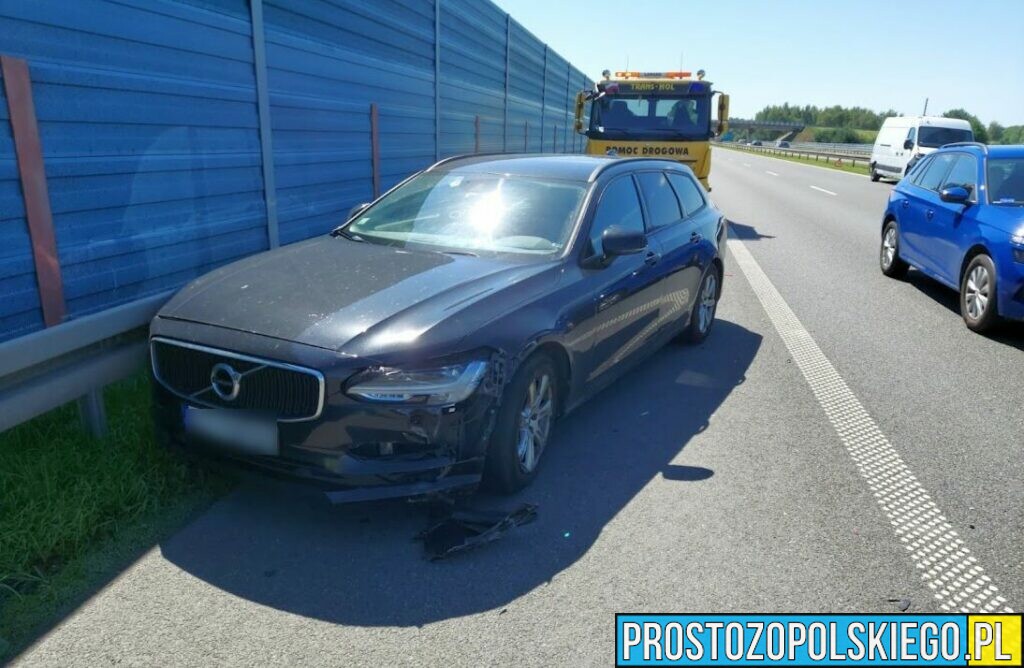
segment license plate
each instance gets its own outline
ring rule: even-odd
[[[279,452],[277,424],[273,418],[261,414],[239,410],[206,409],[186,405],[183,409],[184,424],[186,433],[203,439],[213,445],[238,454],[276,456]]]

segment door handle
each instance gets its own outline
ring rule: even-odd
[[[646,255],[644,259],[645,265],[651,266],[656,265],[660,259],[660,255],[653,251],[649,251]]]
[[[690,237],[690,243],[697,243],[701,242],[703,238],[701,234],[697,232],[693,232]]]
[[[930,220],[933,218],[934,214],[934,210],[927,210],[926,213],[926,218]]]

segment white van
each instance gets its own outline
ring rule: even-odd
[[[901,179],[920,157],[948,143],[975,141],[969,121],[954,118],[919,116],[886,117],[877,136],[872,152],[869,169],[872,182],[882,177]]]

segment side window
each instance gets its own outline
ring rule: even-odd
[[[677,198],[663,173],[659,172],[640,172],[637,176],[647,207],[649,225],[652,229],[662,227],[676,223],[683,217]]]
[[[590,234],[591,254],[603,254],[601,239],[604,230],[612,226],[619,226],[625,229],[644,232],[644,224],[639,197],[631,176],[623,176],[612,181],[605,189],[602,195],[591,225]]]
[[[932,161],[932,156],[927,156],[915,164],[911,169],[909,176],[911,181],[916,185],[920,185],[921,177],[927,170]]]
[[[942,154],[934,157],[931,162],[925,169],[917,181],[917,185],[923,188],[937,191],[940,185],[943,181],[955,157],[955,154]]]
[[[969,188],[972,192],[976,189],[977,183],[977,172],[978,168],[976,158],[970,155],[962,154],[957,156],[949,173],[944,180],[941,187],[944,188],[952,186],[961,186]]]
[[[673,172],[667,175],[676,193],[683,208],[685,217],[693,216],[697,211],[705,206],[706,202],[701,189],[691,177]]]

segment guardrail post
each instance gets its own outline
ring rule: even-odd
[[[272,144],[272,125],[267,78],[266,54],[264,34],[262,0],[250,0],[250,10],[258,118],[262,173],[264,189],[264,199],[267,221],[267,236],[269,249],[279,247],[279,228],[277,212],[275,168]]]
[[[103,438],[107,433],[107,422],[104,401],[103,388],[98,388],[79,398],[78,403],[79,412],[81,421],[92,436],[97,439]]]
[[[12,134],[36,276],[40,305],[45,326],[50,327],[63,321],[66,311],[61,269],[57,250],[42,150],[34,104],[28,66],[25,60],[0,54],[0,60]]]
[[[380,195],[380,183],[379,130],[378,109],[376,103],[371,103],[370,108],[371,150],[372,179],[373,189],[373,196],[376,200]]]

